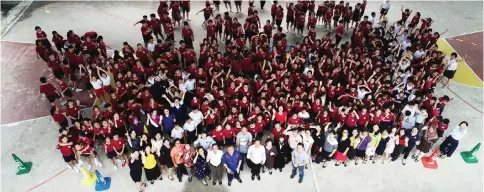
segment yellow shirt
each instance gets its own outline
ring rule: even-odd
[[[379,134],[375,135],[374,133],[370,133],[369,135],[371,138],[371,142],[369,144],[370,146],[377,147],[377,146],[379,143],[381,139],[381,134]]]
[[[353,149],[357,148],[358,144],[359,146],[360,141],[360,137],[356,137],[356,138],[352,136],[351,138],[350,136],[350,146],[354,148]]]
[[[155,157],[153,154],[148,155],[145,159],[145,161],[144,168],[149,169],[151,169],[155,167],[156,166],[156,162]]]

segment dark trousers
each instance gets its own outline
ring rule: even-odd
[[[404,151],[403,149],[404,157],[402,158],[407,159],[410,153],[414,147],[414,145],[410,146],[405,147]]]
[[[240,153],[242,157],[242,162],[241,163],[240,170],[243,170],[245,162],[247,161],[247,153]]]
[[[238,174],[235,170],[234,172],[230,173],[227,172],[227,174],[228,182],[232,182],[232,181],[234,178],[238,180],[240,179],[239,172]]]
[[[394,150],[392,154],[391,155],[391,161],[393,161],[397,160],[404,150],[405,149],[405,145],[399,144],[397,145],[396,145]]]
[[[224,168],[223,164],[219,164],[218,166],[215,166],[211,164],[210,165],[209,163],[212,176],[212,179],[215,181],[222,181],[223,173]]]
[[[454,139],[452,136],[448,136],[440,146],[440,150],[442,155],[446,155],[447,157],[451,157],[454,152],[456,149],[459,143],[459,141]]]
[[[337,35],[335,35],[336,39],[335,47],[336,46],[338,46],[342,38],[341,36]]]
[[[254,176],[259,176],[261,171],[261,166],[263,165],[259,164],[254,164],[249,158],[248,163],[249,166],[250,164],[251,171],[251,175]]]
[[[186,137],[187,139],[187,144],[192,144],[197,138],[195,134],[196,132],[194,129],[193,131],[189,132],[191,131],[186,131],[187,135]]]
[[[178,179],[181,179],[184,174],[186,174],[184,175],[188,174],[187,169],[182,162],[181,164],[177,164],[177,168],[175,170],[176,174]]]
[[[260,3],[261,9],[264,9],[264,6],[266,2],[265,0],[261,0]]]

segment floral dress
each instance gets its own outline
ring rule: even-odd
[[[206,163],[206,158],[201,156],[198,156],[197,160],[195,163],[196,170],[195,173],[195,177],[197,177],[200,181],[211,174],[211,169],[210,171],[207,161]]]

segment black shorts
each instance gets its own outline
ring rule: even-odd
[[[86,158],[90,157],[91,154],[81,154],[81,156]]]
[[[388,9],[386,9],[382,8],[380,12],[381,15],[386,15],[388,13]]]
[[[303,30],[304,28],[304,24],[298,24],[297,27],[299,30]]]
[[[286,21],[288,23],[294,23],[295,21],[294,16],[287,16]]]
[[[54,95],[46,96],[46,97],[50,103],[54,103],[56,99],[60,98],[60,95],[56,94]]]
[[[62,69],[58,69],[53,71],[54,76],[58,79],[62,79],[64,75],[64,71]]]
[[[446,78],[451,79],[454,77],[456,70],[451,71],[453,70],[445,70],[443,74]]]
[[[340,17],[341,16],[334,16],[333,19],[337,25],[337,21],[339,21]]]
[[[217,33],[221,34],[222,32],[222,27],[216,27],[216,33]]]
[[[234,1],[235,5],[241,6],[242,2],[243,1]]]
[[[182,9],[183,12],[190,12],[190,7],[188,6],[183,6]]]
[[[356,157],[363,158],[366,156],[366,150],[362,150],[356,149]]]
[[[149,40],[153,38],[152,37],[151,35],[143,35],[143,39],[144,43],[148,43]]]
[[[85,85],[85,89],[90,90],[94,89],[93,88],[91,83],[89,82],[88,82],[83,85]]]
[[[349,23],[351,19],[350,17],[344,17],[343,19],[345,23]]]
[[[106,154],[109,159],[113,159],[113,158],[117,157],[117,155],[116,151],[113,150],[113,151],[106,153]]]
[[[231,4],[231,1],[229,0],[224,0],[223,3],[226,4]]]
[[[66,163],[76,160],[76,158],[73,152],[70,156],[63,156],[64,160]]]
[[[278,19],[280,20],[276,20],[276,26],[280,26],[282,23],[282,19]]]
[[[63,49],[63,45],[55,45],[57,50],[62,53]]]
[[[69,98],[73,97],[73,94],[71,89],[69,88],[67,88],[63,93],[64,96]]]
[[[205,21],[209,20],[210,19],[210,15],[206,15],[204,14]]]

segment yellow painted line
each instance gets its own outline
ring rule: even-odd
[[[458,67],[455,75],[452,81],[468,86],[481,88],[484,87],[484,84],[481,80],[469,66],[464,62],[466,61],[461,61],[459,62],[458,63]],[[440,39],[437,41],[438,49],[438,50],[443,52],[447,56],[451,54],[451,53],[455,51],[449,43],[444,39]],[[462,59],[459,55],[458,59]],[[459,53],[457,54],[460,55]]]

